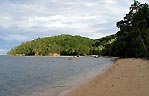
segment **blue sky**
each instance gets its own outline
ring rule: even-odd
[[[116,22],[122,19],[125,15],[125,14],[129,12],[129,7],[133,0],[0,0],[0,55],[8,53],[7,52],[7,51],[23,42],[30,40],[32,40],[39,37],[52,36],[63,34],[79,35],[92,38],[101,38],[101,37],[116,33],[118,30],[116,27]],[[140,0],[141,2],[142,3],[147,2],[148,4],[149,0]]]

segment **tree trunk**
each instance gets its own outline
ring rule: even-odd
[[[144,50],[148,56],[147,52],[147,49],[142,38],[141,34],[139,34],[139,35],[141,42],[142,46],[143,45]]]

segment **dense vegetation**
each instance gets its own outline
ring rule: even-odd
[[[23,43],[20,45],[16,47],[8,52],[8,55],[39,55],[44,56],[54,54],[54,53],[62,55],[88,55],[95,54],[99,55],[106,44],[109,44],[113,41],[110,39],[114,37],[112,36],[108,36],[104,38],[95,40],[84,37],[79,36],[75,36],[64,34],[62,34],[62,35],[50,37],[40,38],[27,42]]]
[[[141,4],[140,2],[136,1],[134,1],[134,5],[133,3],[130,8],[130,12],[124,17],[124,19],[118,22],[117,23],[117,27],[121,30],[116,33],[116,41],[111,44],[105,46],[105,48],[102,53],[103,55],[107,55],[123,57],[140,57],[149,56],[149,5],[145,3],[146,4]]]
[[[142,4],[139,2],[134,0],[134,2],[131,6],[130,8],[130,12],[123,18],[123,20],[117,22],[117,26],[120,30],[114,35],[107,36],[100,39],[95,39],[95,40],[79,36],[73,36],[65,34],[64,34],[57,36],[52,37],[40,38],[27,42],[21,44],[8,52],[8,55],[41,55],[43,56],[52,54],[56,53],[62,55],[91,55],[93,54],[100,55],[124,57],[142,57],[149,56],[149,5],[145,3],[146,4]]]

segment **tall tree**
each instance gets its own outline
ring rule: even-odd
[[[145,45],[145,41],[146,41],[147,34],[149,31],[149,21],[148,23],[149,19],[149,8],[148,4],[144,3],[146,4],[140,4],[140,6],[137,6],[140,8],[137,8],[136,12],[133,17],[133,21],[134,20],[132,23],[134,27],[133,28],[132,33],[137,34],[135,36],[133,35],[135,38],[136,41],[138,38],[141,43],[142,47],[143,47],[145,52],[147,53],[147,49]]]
[[[131,4],[129,13],[127,14],[126,15],[121,21],[117,22],[117,27],[121,30],[116,33],[116,41],[111,44],[111,47],[104,47],[106,48],[105,51],[106,54],[103,55],[111,55],[125,57],[139,57],[146,56],[148,53],[148,51],[146,47],[146,43],[147,33],[149,33],[149,5],[145,3],[146,4],[141,4],[141,3],[135,0],[133,4]],[[114,52],[111,51],[114,50]]]

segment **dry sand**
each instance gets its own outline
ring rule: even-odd
[[[129,59],[120,59],[113,64],[113,66],[104,73],[98,76],[94,79],[73,89],[65,94],[65,96],[149,96],[149,60],[141,59],[136,59],[133,58]]]

